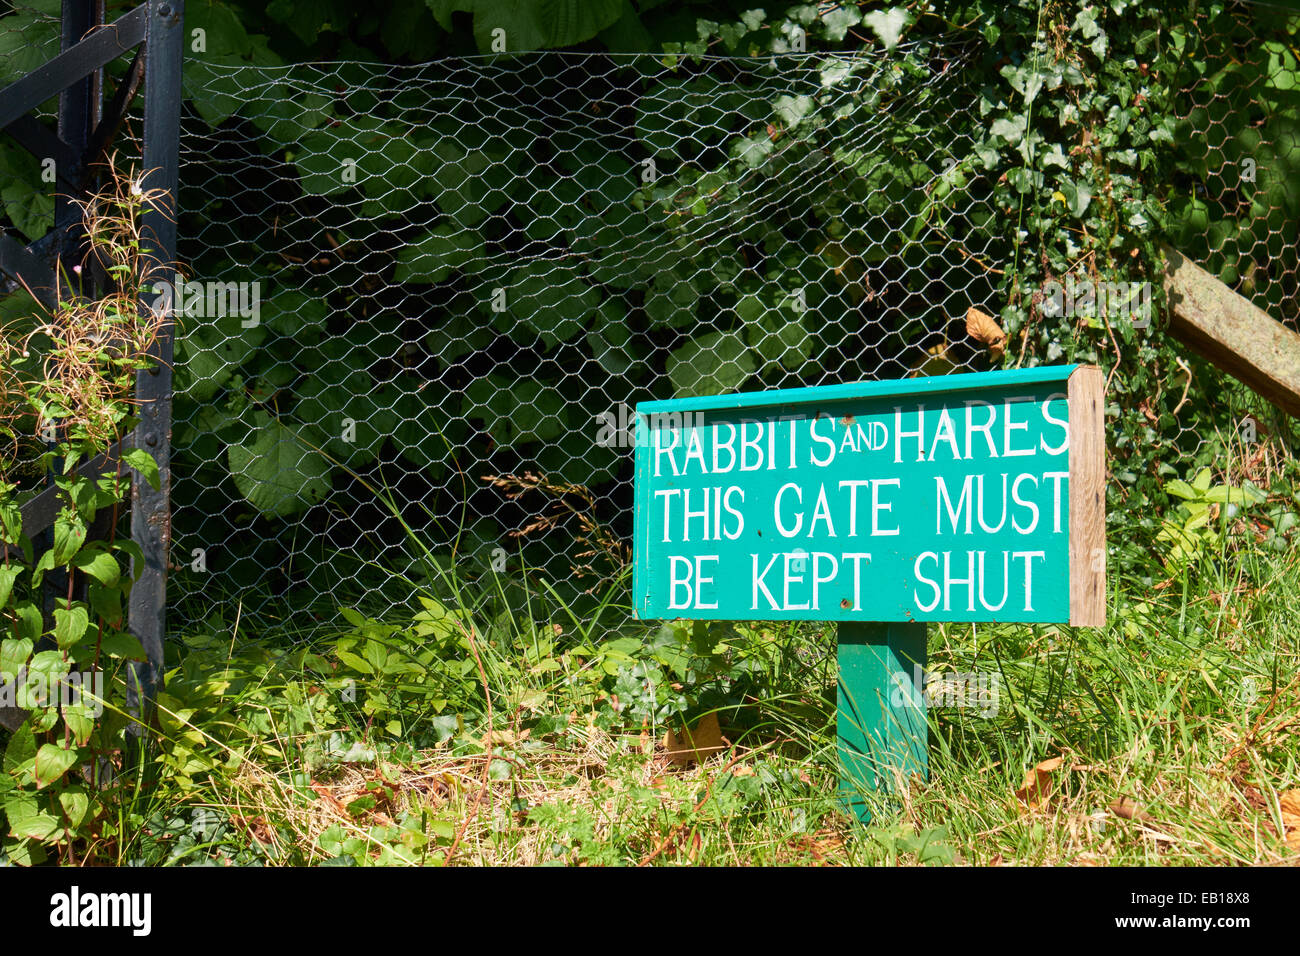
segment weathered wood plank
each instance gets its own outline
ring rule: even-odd
[[[1170,333],[1219,367],[1289,414],[1300,417],[1300,336],[1173,249],[1165,247],[1167,261],[1164,282],[1171,312]]]
[[[1104,626],[1106,610],[1105,587],[1106,550],[1105,537],[1105,484],[1106,478],[1104,420],[1105,378],[1100,368],[1085,366],[1076,369],[1067,380],[1071,447],[1069,458],[1070,582],[1070,624],[1076,626]]]

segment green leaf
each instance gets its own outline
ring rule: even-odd
[[[295,514],[324,499],[330,490],[331,467],[327,459],[306,444],[281,423],[262,411],[256,414],[256,426],[250,442],[229,446],[228,462],[236,487],[252,505],[264,514],[279,517]]]
[[[745,321],[745,337],[754,353],[762,358],[764,371],[770,371],[778,367],[793,371],[808,360],[813,351],[813,341],[800,316],[791,316],[786,312],[772,308],[764,308],[756,321]]]
[[[78,689],[86,698],[84,702],[73,704],[65,704],[61,706],[61,714],[76,746],[86,746],[93,732],[95,723],[93,707],[98,705],[93,704],[89,699],[92,688],[86,687]]]
[[[7,608],[14,584],[23,569],[20,565],[15,564],[7,567],[0,567],[0,609]]]
[[[34,646],[33,640],[25,638],[7,638],[0,642],[0,675],[16,676],[27,664]]]
[[[886,49],[892,50],[900,41],[903,32],[912,21],[912,14],[904,7],[894,7],[884,10],[877,10],[866,13],[861,20],[874,32]]]
[[[207,325],[182,337],[180,343],[183,359],[178,365],[184,394],[196,402],[205,403],[230,381],[236,370],[253,356],[265,339],[267,330],[260,325],[248,328],[224,328],[219,325]]]
[[[155,491],[160,490],[160,474],[158,464],[152,455],[146,449],[134,448],[122,453],[122,461],[140,474]]]
[[[694,339],[674,350],[667,359],[667,372],[677,397],[721,394],[735,390],[757,370],[757,363],[753,354],[737,332],[717,332]]]
[[[41,865],[48,859],[45,849],[39,843],[26,839],[6,838],[0,841],[0,847],[6,855],[9,862],[16,866],[29,867]]]
[[[511,447],[531,442],[555,440],[565,432],[565,400],[554,388],[532,380],[510,381],[497,374],[475,380],[466,391],[462,409],[463,416],[484,419],[487,430],[498,444]]]
[[[293,160],[299,171],[303,190],[311,195],[330,196],[359,187],[378,205],[377,212],[390,215],[400,214],[418,201],[412,190],[433,171],[434,156],[414,143],[409,127],[371,116],[356,115],[305,135]]]
[[[34,794],[25,790],[15,789],[4,796],[2,805],[11,835],[20,839],[40,841],[46,840],[60,828],[58,818],[42,809],[39,798]]]
[[[656,276],[645,294],[644,309],[648,317],[656,324],[678,328],[689,324],[695,320],[695,312],[701,296],[695,281],[681,276],[675,271],[667,271]]]
[[[5,750],[3,764],[4,772],[22,786],[31,782],[30,777],[37,749],[36,739],[29,726],[21,726],[12,736]]]
[[[507,314],[538,334],[545,346],[550,347],[582,334],[590,317],[594,314],[600,303],[600,293],[585,282],[571,267],[547,260],[533,260],[512,273],[506,295]],[[509,326],[502,330],[509,332]]]
[[[71,786],[61,790],[58,795],[59,802],[69,829],[77,830],[86,819],[90,804],[89,795],[82,786]]]
[[[132,634],[128,632],[106,628],[100,640],[101,653],[122,660],[144,660],[146,655],[138,639]]]
[[[369,463],[375,458],[385,441],[392,436],[398,425],[398,417],[392,406],[395,396],[392,389],[379,390],[368,373],[356,371],[339,380],[335,375],[343,368],[331,366],[321,373],[309,377],[300,388],[294,414],[297,419],[316,428],[320,434],[325,450],[332,456],[355,466]]]
[[[703,145],[727,135],[734,126],[734,115],[738,112],[755,122],[765,116],[769,107],[756,96],[751,97],[736,87],[709,76],[692,78],[670,78],[650,89],[637,103],[636,134],[652,153],[667,156],[697,154]]]
[[[42,788],[58,780],[78,762],[79,752],[76,748],[66,749],[57,745],[48,743],[41,746],[36,755],[35,762],[35,778],[37,787]]]
[[[272,144],[279,147],[287,146],[299,141],[306,133],[321,126],[332,118],[329,109],[332,100],[325,93],[302,89],[290,83],[259,83],[252,95],[245,98],[241,108],[244,115],[251,117],[255,125],[262,129]]]
[[[505,203],[513,189],[521,183],[515,173],[522,157],[529,150],[526,141],[508,143],[502,139],[489,140],[471,126],[446,130],[435,138],[420,142],[421,153],[432,168],[420,181],[418,187],[422,193],[434,199],[439,207],[459,225],[469,227],[476,226]]]
[[[44,626],[44,620],[40,608],[30,601],[24,601],[17,604],[14,609],[16,614],[16,625],[20,639],[37,640],[43,632]]]
[[[394,444],[407,461],[421,469],[426,479],[436,481],[444,472],[464,438],[466,427],[464,420],[442,407],[441,398],[409,381],[400,381],[394,385],[399,394],[395,406],[399,421],[394,436]]]
[[[87,608],[80,604],[75,604],[70,608],[54,608],[54,634],[58,647],[62,650],[66,650],[78,642],[85,634],[89,625],[89,616]]]
[[[1066,199],[1067,206],[1074,218],[1081,218],[1088,207],[1092,197],[1091,187],[1086,183],[1077,183],[1068,179],[1063,179],[1059,188]]]
[[[620,19],[624,9],[623,0],[426,0],[428,7],[444,30],[452,30],[452,13],[463,12],[473,14],[472,29],[481,53],[493,52],[494,30],[504,31],[505,51],[510,53],[567,47],[590,39]]]
[[[92,550],[88,548],[77,555],[73,562],[73,566],[104,586],[112,587],[120,581],[121,569],[115,556],[109,552],[102,550]]]
[[[41,168],[33,156],[14,164],[7,162],[0,164],[5,167],[7,182],[0,189],[0,200],[3,200],[4,210],[17,228],[29,239],[39,239],[53,227],[54,203],[53,191],[56,184],[43,182]]]
[[[69,563],[85,542],[86,538],[86,525],[77,515],[68,513],[66,510],[57,516],[54,526],[53,561],[55,567],[62,567]]]
[[[291,339],[299,345],[317,343],[325,333],[330,310],[323,296],[309,294],[305,291],[293,289],[281,289],[264,298],[260,304],[260,317],[263,325],[274,332]]]
[[[850,28],[858,25],[862,20],[862,13],[853,5],[839,5],[830,9],[822,14],[821,17],[825,38],[833,42],[842,41]]]
[[[483,254],[482,238],[478,231],[450,225],[442,225],[402,248],[398,255],[395,277],[397,282],[436,283],[445,280],[450,274]]]

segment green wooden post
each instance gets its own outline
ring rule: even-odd
[[[927,740],[928,726],[924,689],[924,670],[926,662],[926,624],[919,622],[840,622],[838,630],[838,697],[837,734],[841,769],[839,791],[847,810],[864,823],[871,820],[865,797],[869,791],[892,791],[896,770],[905,777],[914,773],[928,774]]]

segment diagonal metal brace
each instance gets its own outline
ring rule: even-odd
[[[149,5],[145,2],[117,20],[93,32],[73,46],[0,91],[0,128],[6,127],[25,114],[142,42],[145,38]]]

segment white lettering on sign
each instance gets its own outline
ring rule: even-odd
[[[647,413],[646,441],[637,444],[644,480],[651,483],[638,505],[649,518],[637,534],[649,547],[636,560],[653,569],[646,576],[655,606],[683,615],[719,610],[726,616],[841,617],[891,603],[894,615],[950,615],[957,619],[1037,619],[1045,587],[1051,588],[1046,614],[1059,619],[1070,567],[1070,420],[1067,393],[1044,388],[1034,397],[1016,388],[983,395],[930,394],[907,403],[892,397],[876,404],[833,404],[795,416],[776,406],[767,418],[724,412]]]

